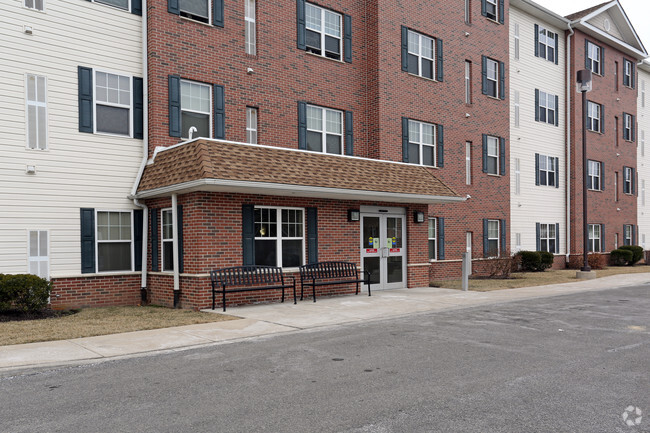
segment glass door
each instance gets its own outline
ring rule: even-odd
[[[370,279],[373,289],[406,288],[406,278],[405,217],[400,215],[362,214],[361,247],[361,257],[362,269],[370,272]]]

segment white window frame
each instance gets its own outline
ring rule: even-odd
[[[628,224],[624,224],[623,241],[623,245],[629,246],[630,245],[635,245],[633,244],[632,233],[632,225]]]
[[[558,37],[556,33],[550,31],[539,24],[538,29],[538,49],[539,57],[543,58],[548,61],[555,62],[555,42]],[[550,50],[554,50],[553,51],[551,56]]]
[[[500,147],[499,138],[494,136],[487,136],[487,143],[486,145],[487,149],[487,153],[488,163],[491,158],[494,158],[496,162],[495,167],[495,173],[490,172],[490,163],[487,164],[487,174],[492,175],[499,175],[500,171]],[[490,153],[490,142],[495,143],[496,153]]]
[[[418,149],[419,159],[418,165],[429,167],[437,167],[437,125],[435,124],[409,119],[409,145],[414,144],[418,145]],[[433,158],[433,165],[425,165],[423,162],[424,146],[432,148]],[[432,130],[433,144],[423,143],[423,131],[425,126],[431,126]],[[419,134],[420,140],[418,141],[413,140],[410,133],[411,125],[416,125],[419,129]],[[410,160],[410,145],[409,147],[409,162]]]
[[[438,260],[438,244],[437,246],[438,239],[438,235],[437,231],[438,227],[438,219],[434,217],[430,217],[428,220],[428,252],[430,261],[434,261]]]
[[[245,50],[246,54],[252,55],[256,55],[256,0],[244,0],[245,4]]]
[[[333,154],[327,152],[327,135],[334,135],[340,137],[341,151],[338,155],[345,155],[345,120],[344,111],[308,104],[307,107],[307,114],[310,108],[321,110],[321,130],[309,129],[309,121],[307,121],[307,132],[320,133],[322,137],[322,148],[320,153]],[[340,133],[330,132],[327,129],[327,112],[338,114],[341,121]]]
[[[550,156],[544,155],[539,155],[538,162],[539,160],[539,186],[548,186],[555,187],[558,185],[555,185],[556,175],[558,168],[555,163],[555,158]]]
[[[197,22],[208,24],[212,22],[212,0],[205,0],[207,5],[208,17],[199,17],[202,19],[197,19],[198,16],[188,16],[191,15],[188,11],[184,11],[182,8],[182,0],[179,0],[179,13],[180,17],[191,20]]]
[[[490,58],[486,58],[486,80],[494,82],[494,94],[488,93],[487,95],[491,97],[498,98],[499,96],[499,62]]]
[[[316,5],[312,3],[306,2],[306,16],[307,14],[307,8],[312,7],[320,11],[320,28],[314,27],[306,17],[305,23],[306,25],[306,29],[320,34],[321,53],[315,53],[311,51],[309,46],[306,47],[308,52],[326,58],[337,61],[342,61],[344,53],[343,38],[344,29],[343,26],[343,16],[339,13]],[[331,57],[326,55],[325,43],[326,39],[325,18],[328,13],[337,16],[339,24],[339,35],[337,36],[328,33],[327,36],[338,39],[339,47],[339,59]]]
[[[435,38],[408,29],[408,54],[416,56],[418,60],[418,70],[415,74],[409,71],[410,74],[435,81],[437,76],[436,52],[437,48]],[[422,64],[423,60],[428,60],[432,62],[432,77],[427,77],[423,75],[423,71]],[[423,40],[427,40],[431,42],[432,50],[432,54],[430,58],[423,53]],[[411,37],[412,35],[417,37],[417,53],[412,49],[411,42]]]
[[[601,180],[602,178],[602,166],[601,162],[592,160],[588,160],[588,190],[598,191],[602,190]],[[596,180],[598,184],[598,188],[594,188]]]
[[[601,228],[601,224],[588,224],[588,244],[589,252],[601,252],[602,248],[601,233],[602,233]],[[595,250],[595,245],[596,239],[598,242],[598,250]]]
[[[587,107],[588,119],[587,130],[600,133],[602,128],[601,123],[602,119],[601,118],[602,109],[601,111],[601,105],[597,103],[591,101],[587,101]]]
[[[306,212],[305,208],[295,207],[260,206],[259,206],[255,206],[254,209],[271,209],[276,211],[276,222],[277,226],[276,230],[277,236],[273,237],[262,237],[254,236],[254,242],[261,240],[276,240],[276,255],[277,261],[275,266],[285,268],[282,263],[282,240],[301,240],[301,265],[305,265],[306,253],[306,232],[307,228],[306,223]],[[282,234],[282,223],[283,225],[282,214],[282,210],[287,210],[302,211],[302,237],[283,237]],[[258,223],[254,218],[254,224]]]
[[[182,113],[187,112],[205,115],[208,114],[209,133],[209,137],[205,138],[212,138],[214,133],[213,116],[213,95],[214,89],[212,85],[196,81],[190,80],[181,79],[180,90],[180,94],[181,102],[180,106],[181,116],[181,128],[182,130]],[[196,85],[205,87],[209,88],[209,110],[210,111],[206,112],[184,108],[182,102],[183,97],[182,90],[182,82],[190,83],[192,85]],[[185,131],[181,130],[181,137],[184,139],[189,139],[189,130]]]
[[[42,8],[40,9],[36,7],[36,3],[38,0],[23,0],[23,7],[40,12],[45,12],[46,10],[46,0],[41,0],[42,6]],[[29,6],[26,2],[31,1],[32,5],[33,6]]]
[[[557,242],[558,237],[556,231],[556,223],[540,223],[540,235],[539,239],[540,247],[540,251],[544,251],[549,252],[555,254],[559,251],[559,246]],[[550,244],[551,240],[554,242],[555,246],[554,250],[550,252]],[[551,237],[551,232],[554,234]]]
[[[487,226],[488,231],[487,235],[488,243],[488,255],[490,250],[489,246],[491,241],[496,241],[497,249],[497,254],[488,257],[500,257],[501,253],[501,248],[500,241],[501,235],[500,231],[501,227],[501,220],[497,219],[495,220],[489,219]],[[493,225],[496,224],[497,230],[496,232],[497,234],[496,238],[490,236],[490,225]]]
[[[633,88],[632,83],[633,83],[632,76],[632,64],[629,60],[625,59],[623,59],[623,85],[629,88]],[[627,84],[624,83],[627,81]]]
[[[471,75],[471,68],[472,62],[466,59],[465,64],[465,75],[464,79],[465,89],[465,104],[469,105],[472,104],[472,98]]]
[[[540,90],[539,93],[538,110],[538,114],[539,122],[554,125],[558,114],[557,111],[558,111],[555,103],[556,99],[554,95],[544,92]],[[549,114],[552,112],[553,114],[553,119],[551,122]],[[544,114],[544,120],[542,120],[542,111]]]
[[[627,113],[623,113],[623,136],[624,140],[628,141],[632,141],[632,127],[633,129],[632,120],[632,115],[631,115]]]
[[[491,20],[496,21],[498,21],[499,11],[498,5],[498,1],[496,0],[485,0],[486,4],[486,17]],[[494,17],[488,10],[488,9],[490,5],[494,7]]]
[[[47,78],[48,77],[34,74],[25,74],[25,97],[26,103],[25,108],[26,134],[25,138],[26,142],[26,148],[32,150],[48,150],[48,138],[49,134],[48,121],[47,96]],[[29,107],[31,106],[35,107],[36,113],[36,132],[37,136],[36,141],[36,147],[30,147],[29,131],[30,127],[29,116]],[[40,142],[39,137],[39,130],[38,111],[41,106],[45,111],[45,135],[43,138],[43,143]],[[38,79],[44,79],[44,102],[38,101]],[[30,77],[34,77],[34,92],[36,96],[36,100],[29,100],[29,83]]]
[[[133,99],[134,95],[133,88],[133,76],[128,74],[99,69],[93,69],[93,129],[95,134],[133,138]],[[112,103],[110,102],[98,101],[97,94],[97,74],[115,75],[119,77],[126,77],[129,81],[129,104]],[[129,134],[119,134],[97,131],[97,105],[128,109],[129,129]]]
[[[601,47],[587,40],[587,52],[586,54],[589,60],[590,64],[590,69],[594,74],[602,75],[601,54]]]
[[[632,186],[633,184],[633,169],[630,167],[624,166],[623,169],[623,190],[624,194],[629,195],[631,195],[633,190]]]
[[[465,24],[470,24],[471,22],[471,0],[465,0],[464,3],[464,20]]]
[[[255,107],[246,107],[246,142],[250,144],[258,144],[258,109]]]
[[[161,259],[160,263],[160,267],[161,271],[166,272],[174,272],[173,245],[174,240],[173,219],[173,208],[165,208],[160,210],[160,240],[161,238],[160,246],[161,250],[160,255]],[[165,268],[165,243],[169,243],[172,242],[172,268]],[[167,226],[171,228],[171,237],[165,237],[165,227]],[[165,224],[165,215],[169,215],[170,222],[169,224]]]
[[[134,251],[134,219],[132,210],[120,210],[100,209],[96,209],[94,217],[95,219],[95,259],[96,273],[109,274],[132,272],[134,269],[135,256]],[[129,244],[130,242],[130,252],[131,258],[130,269],[126,270],[106,271],[100,271],[99,256],[99,247],[100,243],[125,243],[125,240],[99,240],[98,231],[98,215],[101,213],[130,213],[130,218],[131,230]]]
[[[93,2],[107,6],[112,7],[121,10],[131,11],[131,0],[128,0],[128,3],[126,8],[123,8],[110,3],[106,3],[105,1],[99,0],[90,0]]]
[[[472,181],[472,171],[471,160],[472,146],[472,142],[466,141],[465,145],[466,149],[465,165],[466,173],[466,177],[465,181],[466,185],[471,185]]]
[[[27,230],[27,273],[39,276],[40,277],[49,280],[50,268],[50,235],[49,230]],[[31,242],[33,233],[36,235],[37,250],[38,250],[36,255],[32,255]],[[42,256],[41,245],[42,236],[45,236],[45,250],[46,255]],[[46,263],[46,275],[41,275],[40,271],[41,269],[41,263]],[[31,273],[32,264],[36,264],[38,271],[37,273]]]

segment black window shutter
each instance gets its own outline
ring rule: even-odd
[[[160,270],[159,265],[159,238],[158,213],[159,209],[152,208],[150,214],[151,240],[151,260],[152,264],[151,269],[152,271],[156,272]]]
[[[306,149],[306,133],[307,129],[306,110],[306,103],[298,101],[298,128],[299,136],[298,135],[299,142],[298,140],[299,149]]]
[[[600,131],[601,133],[605,133],[605,118],[606,120],[605,113],[605,107],[604,105],[600,105],[601,109],[600,110]]]
[[[630,168],[631,172],[631,192],[634,196],[636,193],[636,173],[634,168]]]
[[[535,185],[539,185],[540,184],[540,180],[539,161],[540,155],[536,153],[535,156]]]
[[[401,55],[402,71],[408,72],[408,30],[406,26],[401,26]]]
[[[306,209],[307,213],[307,217],[308,257],[308,263],[310,264],[318,262],[318,229],[317,212],[317,208],[313,207],[309,207]]]
[[[403,162],[408,163],[409,161],[409,157],[408,153],[409,147],[409,119],[405,117],[402,117],[402,140]]]
[[[437,167],[444,167],[444,127],[441,125],[437,125]]]
[[[482,56],[482,94],[487,95],[488,93],[488,89],[487,70],[487,58],[486,56]]]
[[[178,15],[180,14],[179,0],[168,0],[168,12],[171,13]]]
[[[437,61],[436,70],[437,78],[436,76],[437,81],[442,82],[444,77],[443,70],[443,43],[442,39],[436,39],[436,51]]]
[[[601,61],[600,67],[601,71],[600,72],[601,76],[605,76],[605,48],[601,46],[600,45]]]
[[[352,62],[352,33],[351,16],[347,15],[344,15],[344,61],[350,63]]]
[[[555,126],[558,126],[559,124],[559,99],[558,95],[555,95]]]
[[[79,132],[94,133],[93,124],[93,72],[92,68],[89,68],[78,66],[78,94],[79,116]]]
[[[255,265],[255,224],[254,205],[250,204],[242,204],[242,239],[243,261],[243,266],[250,266]]]
[[[95,273],[95,223],[94,218],[95,214],[95,210],[91,208],[81,208],[80,211],[81,257],[81,273]]]
[[[505,139],[503,138],[499,138],[499,155],[500,153],[499,159],[500,159],[499,163],[500,175],[505,175],[506,173],[505,143]]]
[[[637,244],[635,234],[635,225],[632,224],[631,227],[631,236],[630,245],[635,245]]]
[[[142,0],[131,0],[131,13],[141,16],[142,16]]]
[[[487,13],[486,0],[481,0],[481,12],[482,16],[487,16]]]
[[[499,98],[502,100],[506,99],[505,98],[505,66],[504,62],[498,62],[499,64],[499,78],[500,82],[499,87]]]
[[[444,218],[439,216],[438,221],[438,255],[437,260],[445,260],[445,235]]]
[[[559,253],[560,249],[560,238],[559,223],[556,223],[555,226],[555,241],[556,239],[555,246],[555,253]]]
[[[540,251],[541,249],[541,232],[540,223],[536,223],[536,251]]]
[[[486,174],[488,170],[487,151],[487,139],[488,135],[484,134],[482,136],[482,171]]]
[[[345,114],[345,154],[350,156],[354,156],[353,145],[354,141],[353,128],[353,111],[346,111]]]
[[[535,42],[534,52],[536,57],[539,57],[539,28],[538,24],[534,24],[534,44]]]
[[[555,34],[555,39],[554,37],[555,45],[554,55],[555,54],[554,62],[557,66],[558,63],[559,57],[558,49],[559,45],[558,41],[559,39],[559,35],[557,34]]]
[[[224,0],[213,0],[213,26],[224,27]]]
[[[604,163],[602,162],[600,162],[601,173],[600,184],[600,190],[603,191],[605,190],[605,183],[604,174],[605,176],[604,167]]]
[[[631,141],[635,142],[636,141],[635,130],[636,123],[635,116],[633,115],[631,115]]]
[[[133,112],[133,134],[134,138],[139,139],[143,139],[143,112],[144,114],[143,105],[143,79],[138,77],[133,77],[133,105],[134,103]]]
[[[535,89],[535,121],[539,121],[539,114],[540,110],[539,103],[539,90],[537,89]]]
[[[489,247],[488,246],[488,219],[483,219],[483,253],[484,257],[488,257],[488,251]]]
[[[588,40],[585,39],[585,69],[590,70],[591,70],[591,63],[589,59],[589,44]]]
[[[178,248],[179,256],[178,260],[179,266],[179,272],[182,273],[184,272],[184,260],[183,237],[183,205],[177,205],[177,221],[178,243]]]
[[[506,220],[501,218],[500,223],[500,239],[501,245],[500,252],[501,250],[501,255],[504,255],[506,251]]]
[[[601,232],[600,247],[601,247],[600,251],[606,251],[605,246],[605,238],[606,240],[605,233],[605,225],[603,224],[601,224]]]
[[[625,231],[627,224],[623,224],[622,235],[623,233],[623,245],[632,245],[627,243],[627,240],[625,236]]]
[[[504,24],[504,17],[505,13],[504,8],[505,10],[504,4],[504,0],[499,0],[499,7],[498,16],[498,20],[500,24]]]
[[[134,259],[135,271],[142,271],[142,254],[143,232],[143,212],[140,208],[133,211],[133,220],[134,228],[133,226],[134,240]]]
[[[558,188],[559,188],[559,158],[557,157],[554,158],[555,162],[555,187]]]
[[[181,137],[181,113],[180,76],[169,75],[168,79],[169,103],[169,135],[173,137]]]
[[[297,0],[297,45],[298,49],[302,50],[306,50],[306,31],[305,8],[305,0]]]
[[[633,61],[631,64],[631,86],[634,90],[635,87],[636,81],[636,73],[635,64]]]
[[[221,139],[225,139],[225,103],[224,86],[215,84],[214,86],[214,138]]]

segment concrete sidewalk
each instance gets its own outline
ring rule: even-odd
[[[242,319],[226,321],[76,339],[0,347],[0,374],[7,376],[20,370],[89,363],[166,351],[172,351],[235,341],[248,338],[371,320],[378,320],[425,312],[440,311],[552,296],[646,284],[650,284],[650,273],[617,275],[593,280],[561,284],[484,292],[464,292],[450,289],[434,288],[423,288],[377,291],[370,297],[361,293],[357,296],[344,296],[329,298],[319,298],[315,304],[309,298],[295,305],[290,302],[230,308],[226,313]]]

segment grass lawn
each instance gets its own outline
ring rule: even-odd
[[[4,322],[0,322],[0,345],[8,345],[78,338],[127,332],[220,321],[232,320],[236,318],[219,314],[207,313],[150,306],[144,307],[112,307],[83,309],[75,314],[46,319]]]
[[[578,281],[576,278],[576,270],[549,270],[542,272],[522,272],[512,273],[510,279],[469,279],[469,290],[476,291],[487,291],[545,285],[565,283]],[[650,273],[650,266],[640,265],[632,267],[627,266],[619,267],[609,267],[603,270],[596,270],[597,278],[619,274],[640,273]],[[459,278],[458,280],[435,280],[430,283],[434,287],[438,287],[462,290],[462,282]]]

